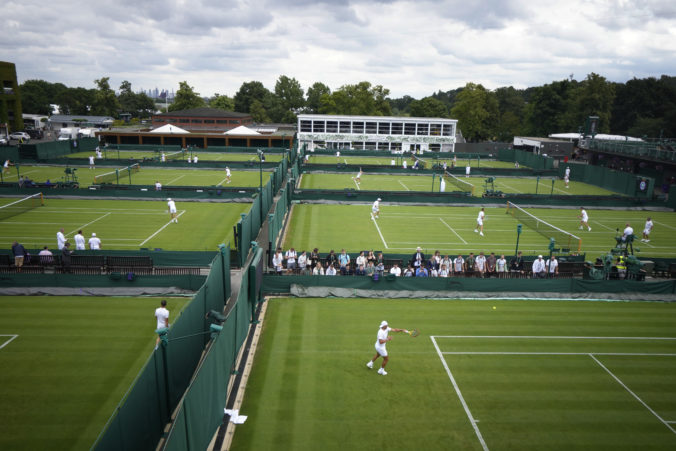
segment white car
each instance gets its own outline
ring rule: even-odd
[[[12,140],[22,140],[27,143],[30,139],[30,137],[27,133],[23,132],[15,132],[9,135],[11,141]]]
[[[0,136],[0,145],[7,145],[9,142],[9,140],[3,136]]]

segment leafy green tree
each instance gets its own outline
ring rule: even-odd
[[[282,74],[277,81],[275,87],[274,98],[271,104],[270,115],[272,121],[282,123],[295,123],[297,118],[296,113],[305,105],[304,92],[299,82],[294,78],[290,78]]]
[[[256,99],[251,104],[249,113],[252,117],[255,122],[260,123],[271,122],[271,120],[267,113],[266,109],[262,102]]]
[[[410,114],[414,117],[431,117],[444,118],[448,117],[448,111],[443,102],[433,97],[426,97],[420,100],[413,100],[410,104]]]
[[[84,115],[95,114],[90,111],[90,107],[94,102],[96,91],[92,89],[79,88],[67,88],[58,94],[55,102],[59,107],[62,114],[79,115]]]
[[[98,115],[116,117],[118,113],[120,106],[114,91],[110,86],[109,81],[109,77],[103,77],[94,81],[97,87],[94,94],[94,99],[91,105],[91,114]]]
[[[457,95],[464,89],[462,88],[457,88],[457,89],[446,91],[448,92],[442,92],[441,90],[435,93],[430,96],[440,101],[446,105],[448,111],[451,111],[455,103]]]
[[[52,112],[51,104],[57,104],[56,98],[67,89],[66,86],[60,83],[52,83],[42,80],[26,80],[20,87],[22,102],[22,109],[25,113],[48,115]]]
[[[328,86],[320,82],[316,82],[311,86],[307,89],[306,106],[306,111],[310,113],[318,113],[320,106],[320,100],[323,95],[330,95],[331,91]]]
[[[411,116],[411,110],[410,112],[411,104],[417,100],[408,95],[402,97],[397,99],[388,99],[391,107],[392,113],[395,116]]]
[[[133,118],[144,118],[148,117],[153,113],[155,108],[154,101],[144,93],[133,93],[131,83],[125,80],[120,84],[120,93],[118,96],[118,101],[123,112],[127,112],[131,114]]]
[[[187,81],[183,81],[179,83],[179,88],[175,95],[174,101],[168,108],[169,111],[177,111],[202,107],[205,106],[205,102],[203,98],[199,96],[199,93],[194,92],[194,88],[189,85]]]
[[[451,117],[458,119],[458,126],[467,140],[474,142],[481,141],[493,138],[494,134],[494,128],[497,121],[499,112],[497,99],[495,95],[484,88],[481,84],[467,83],[463,90],[457,95],[455,105],[451,111]]]
[[[235,106],[234,99],[226,95],[219,95],[217,92],[209,101],[209,107],[214,108],[221,109],[227,111],[231,111],[231,112],[235,110]]]
[[[384,88],[380,85],[373,86],[368,82],[364,81],[354,85],[344,85],[336,91],[328,95],[323,95],[320,99],[320,113],[325,114],[341,114],[356,115],[387,116],[391,115],[391,107],[387,97],[389,94],[389,90]]]
[[[611,132],[618,134],[629,134],[633,136],[659,136],[676,137],[676,77],[664,76],[658,79],[652,77],[644,79],[633,79],[624,84],[615,84],[616,95],[613,104],[611,119]]]
[[[257,108],[263,107],[266,111],[270,106],[272,94],[260,81],[252,81],[243,83],[234,98],[235,107],[235,111],[243,113],[251,113],[251,109],[253,102],[257,100],[260,104]]]
[[[577,87],[577,82],[570,80],[561,80],[533,89],[530,93],[530,100],[526,109],[525,118],[525,133],[530,136],[547,136],[552,133],[564,131],[576,131],[581,124],[576,122],[571,113],[574,109],[572,100],[574,91]]]
[[[502,87],[495,90],[495,94],[498,101],[499,119],[496,125],[495,134],[497,140],[501,142],[512,141],[514,136],[521,134],[523,117],[525,112],[525,103],[522,92],[511,87]]]
[[[603,133],[609,133],[610,127],[612,108],[615,94],[614,85],[610,83],[603,77],[594,73],[590,73],[580,85],[579,89],[575,91],[574,105],[575,119],[578,124],[582,124],[588,116],[599,116],[599,131]],[[569,122],[568,126],[572,125]]]

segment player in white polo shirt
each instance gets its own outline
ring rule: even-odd
[[[167,199],[168,210],[171,217],[171,222],[176,223],[178,223],[177,214],[177,209],[174,201],[170,198]]]
[[[589,219],[588,215],[584,207],[580,207],[580,213],[577,218],[580,218],[580,225],[579,229],[583,230],[583,227],[587,227],[588,231],[591,231],[591,228],[588,223]]]
[[[386,343],[393,338],[388,336],[388,332],[404,332],[408,333],[408,331],[404,329],[390,328],[387,321],[382,321],[379,328],[375,345],[376,354],[366,365],[369,369],[373,368],[373,364],[379,357],[383,357],[383,361],[381,367],[378,371],[378,374],[387,375],[385,368],[389,359],[386,347]]]
[[[167,308],[166,309],[167,301],[162,299],[161,303],[161,307],[158,307],[155,311],[155,316],[157,320],[157,325],[156,329],[169,328],[169,316],[170,314]],[[160,342],[159,334],[156,341],[156,349]]]
[[[377,219],[379,216],[379,203],[381,200],[381,198],[377,198],[376,202],[375,200],[372,206],[372,214],[375,219]]]

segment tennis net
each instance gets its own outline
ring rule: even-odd
[[[109,172],[102,174],[96,175],[94,178],[94,184],[103,184],[107,183],[112,184],[119,184],[120,177],[127,177],[131,178],[131,174],[136,173],[140,171],[140,165],[136,163],[129,166]]]
[[[168,160],[185,160],[185,153],[187,153],[183,150],[179,150],[179,151],[166,154],[165,156],[167,161]]]
[[[455,186],[461,191],[469,194],[473,196],[474,194],[474,189],[475,189],[474,185],[461,179],[450,173],[447,170],[445,173],[445,177],[447,181]]]
[[[44,205],[43,193],[38,193],[0,207],[0,220],[4,220],[26,212],[38,207]]]
[[[508,201],[507,213],[526,226],[547,238],[554,238],[557,247],[561,248],[562,252],[580,252],[582,239],[546,222],[529,213],[522,208]]]

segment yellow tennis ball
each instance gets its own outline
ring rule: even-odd
[[[496,306],[493,306],[494,311],[496,308]]]

